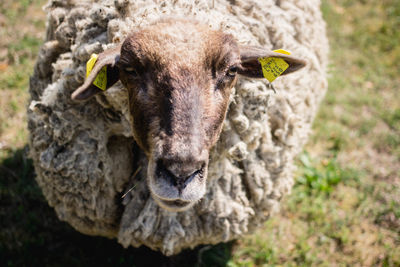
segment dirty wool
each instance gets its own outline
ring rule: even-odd
[[[30,155],[34,162],[37,181],[50,206],[54,208],[59,218],[84,234],[116,238],[124,247],[145,245],[168,256],[201,244],[214,244],[238,238],[259,226],[278,210],[281,198],[290,192],[293,184],[294,159],[306,142],[318,106],[327,88],[326,72],[328,45],[319,1],[275,0],[252,1],[245,0],[227,1],[197,0],[193,1],[101,0],[95,1],[51,0],[45,8],[48,15],[45,41],[40,51],[30,84],[31,101],[28,110],[28,126],[30,134]],[[164,17],[190,18],[233,35],[240,44],[253,44],[272,50],[282,48],[307,61],[307,66],[294,74],[280,77],[273,82],[276,94],[265,80],[249,80],[240,78],[232,93],[228,112],[219,141],[211,151],[206,194],[196,205],[183,212],[170,212],[159,207],[151,197],[146,182],[147,159],[133,139],[131,128],[132,119],[128,111],[127,92],[120,82],[85,103],[70,100],[71,93],[84,82],[86,70],[86,64],[92,53],[98,53],[119,43],[132,31],[151,24]]]

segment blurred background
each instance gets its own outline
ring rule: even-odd
[[[280,214],[275,216],[255,233],[232,243],[203,248],[194,256],[198,266],[400,266],[400,4],[398,0],[322,0],[322,7],[330,42],[329,89],[314,123],[312,137],[297,161],[296,183],[292,194],[284,199]],[[163,256],[145,249],[124,249],[115,241],[103,238],[85,236],[75,231],[67,224],[59,221],[54,212],[47,204],[34,179],[34,172],[31,161],[26,157],[27,145],[26,112],[29,78],[32,73],[36,56],[45,34],[45,23],[46,15],[42,9],[46,0],[0,0],[0,266],[88,266],[92,265],[141,266],[142,261],[150,258],[159,265],[166,260]]]

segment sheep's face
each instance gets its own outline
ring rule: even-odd
[[[240,65],[240,55],[238,46],[232,36],[216,31],[212,31],[207,27],[185,22],[163,22],[130,35],[122,45],[119,63],[120,79],[129,92],[130,111],[133,117],[133,133],[136,141],[148,157],[147,181],[153,197],[159,205],[169,210],[176,211],[187,209],[205,195],[209,152],[218,139],[228,106],[231,90],[236,80],[237,71]]]
[[[218,140],[229,102],[230,95],[238,74],[254,78],[262,78],[262,71],[257,58],[271,55],[263,49],[255,47],[239,47],[233,37],[220,31],[215,31],[206,26],[184,20],[165,20],[133,33],[119,46],[102,53],[85,83],[73,93],[72,99],[86,99],[100,91],[92,83],[99,70],[107,64],[108,87],[119,79],[128,90],[130,111],[133,118],[132,132],[135,140],[148,157],[147,182],[153,197],[160,206],[171,211],[181,211],[187,209],[202,198],[206,191],[207,172],[209,152]],[[289,56],[272,53],[274,57],[282,57],[291,65],[285,74],[304,66],[304,62]]]

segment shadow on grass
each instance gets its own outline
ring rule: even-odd
[[[132,266],[225,266],[231,257],[231,251],[233,243],[221,244],[214,246],[205,246],[186,251],[174,257],[166,257],[145,247],[125,249],[114,240],[100,237],[87,236],[79,233],[66,223],[58,220],[53,209],[49,207],[34,179],[34,173],[32,161],[26,157],[26,148],[12,151],[4,158],[0,159],[0,259],[2,266]]]

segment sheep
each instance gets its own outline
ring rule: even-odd
[[[55,210],[60,219],[66,221],[81,233],[116,238],[124,247],[144,245],[168,255],[178,254],[184,248],[229,241],[253,230],[279,209],[279,200],[293,187],[293,160],[305,143],[319,103],[325,92],[327,84],[325,76],[328,46],[318,1],[299,2],[295,1],[205,1],[121,1],[65,1],[51,0],[45,9],[49,12],[46,41],[40,52],[30,84],[31,101],[28,111],[28,127],[30,134],[30,152],[37,174],[36,179],[48,202]],[[262,73],[257,59],[261,56],[281,57],[290,64],[287,74],[274,81],[276,93],[271,90],[268,81],[259,79]],[[140,56],[153,54],[151,71],[137,67],[132,61],[144,58],[128,59],[129,50]],[[107,90],[101,91],[91,83],[103,65],[107,65]],[[153,98],[156,88],[176,88],[163,91],[164,100],[144,101],[148,95],[136,93],[144,87]],[[99,53],[99,57],[90,75],[85,81],[86,63],[92,53]],[[220,68],[204,73],[213,63],[203,59],[218,59],[213,54],[226,55]],[[292,51],[292,56],[268,52],[282,47]],[[208,64],[191,68],[201,59]],[[175,37],[174,41],[165,41],[167,33]],[[168,106],[164,98],[175,102]],[[210,91],[211,86],[219,92]]]
[[[156,22],[155,24],[134,32],[120,45],[109,49],[100,54],[90,74],[84,84],[71,95],[74,100],[86,100],[102,91],[93,83],[103,69],[107,68],[107,81],[104,88],[110,87],[119,79],[128,91],[129,112],[134,121],[131,126],[134,139],[148,160],[147,181],[152,198],[162,207],[171,211],[184,211],[191,207],[205,195],[209,152],[218,140],[227,109],[231,92],[239,74],[246,77],[257,78],[263,77],[259,59],[272,57],[284,59],[290,66],[281,74],[285,75],[302,68],[305,64],[302,60],[295,57],[266,51],[261,48],[250,46],[238,46],[231,35],[212,30],[207,26],[188,20],[169,19]]]

